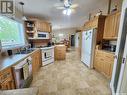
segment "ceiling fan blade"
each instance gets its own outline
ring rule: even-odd
[[[77,8],[78,6],[78,4],[73,4],[69,7],[72,8]]]
[[[56,9],[62,10],[66,8],[63,7],[56,7]]]

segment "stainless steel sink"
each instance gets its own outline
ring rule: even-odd
[[[28,54],[34,51],[36,49],[31,48],[26,50],[22,50],[18,53],[21,54]]]

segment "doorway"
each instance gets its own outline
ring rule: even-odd
[[[71,35],[71,46],[74,47],[75,45],[75,35]]]

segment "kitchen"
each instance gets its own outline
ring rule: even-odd
[[[32,1],[28,0],[24,1],[19,1],[15,0],[16,7],[13,9],[16,10],[12,15],[11,13],[3,14],[6,10],[1,10],[0,19],[0,90],[0,95],[53,95],[59,95],[63,94],[76,95],[119,95],[122,93],[126,95],[126,69],[126,9],[126,0],[122,1],[108,0],[110,1],[104,0],[99,2],[99,0],[93,1],[91,0],[86,2],[82,0],[78,1],[72,0],[66,0],[46,1],[47,0],[39,1]],[[87,7],[83,8],[83,4],[86,4],[97,4],[97,7],[93,6],[91,10]],[[5,1],[1,1],[1,6],[5,6],[4,5]],[[32,9],[33,4],[40,4]],[[40,2],[44,2],[43,6],[41,6]],[[42,8],[43,12],[38,9]]]

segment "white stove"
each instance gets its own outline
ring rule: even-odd
[[[54,46],[50,46],[52,47],[45,47],[41,48],[42,52],[42,66],[43,66],[54,63]]]

